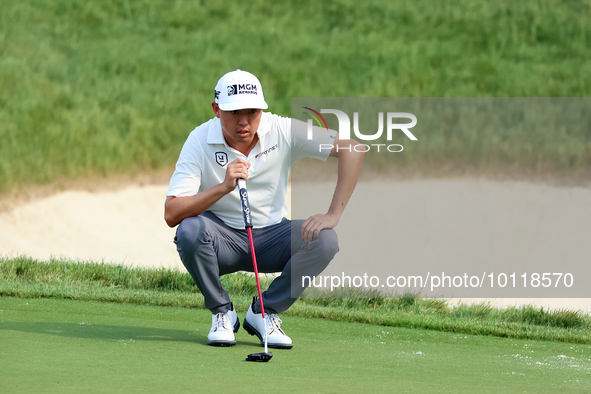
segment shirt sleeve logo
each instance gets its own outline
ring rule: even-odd
[[[215,155],[216,163],[223,167],[228,163],[228,157],[226,153],[224,152],[216,152]]]

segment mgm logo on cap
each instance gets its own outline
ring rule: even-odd
[[[230,96],[240,94],[257,94],[257,87],[256,85],[246,84],[236,84],[228,86],[228,96]]]
[[[215,88],[215,101],[223,111],[231,111],[245,109],[267,109],[268,106],[264,99],[263,89],[259,80],[252,74],[248,72],[240,70],[235,70],[224,75],[218,82]]]

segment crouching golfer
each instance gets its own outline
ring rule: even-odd
[[[184,144],[169,185],[165,206],[165,220],[170,227],[178,226],[175,241],[181,260],[204,296],[205,307],[213,313],[211,329],[208,336],[208,344],[218,346],[233,345],[240,323],[231,301],[220,280],[220,276],[239,271],[254,271],[236,180],[242,178],[247,181],[253,224],[253,235],[259,272],[282,272],[262,294],[266,319],[262,318],[259,301],[255,299],[248,310],[242,326],[252,335],[257,335],[263,344],[267,324],[268,346],[274,348],[293,348],[292,340],[282,329],[278,314],[288,309],[303,292],[301,276],[315,276],[322,272],[338,251],[338,240],[334,230],[358,180],[363,154],[351,149],[358,143],[353,140],[340,140],[334,131],[318,130],[312,141],[306,138],[306,124],[297,120],[293,123],[303,125],[300,130],[292,130],[292,119],[261,111],[268,108],[259,79],[248,72],[237,70],[226,74],[218,81],[212,106],[215,117],[193,130]],[[314,215],[306,220],[287,220],[286,192],[292,163],[303,157],[312,157],[325,161],[329,155],[338,158],[338,180],[332,201],[327,213]],[[318,144],[331,144],[333,148],[320,150]]]

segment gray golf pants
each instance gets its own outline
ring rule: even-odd
[[[288,309],[302,293],[305,289],[302,285],[302,276],[317,276],[323,271],[338,251],[338,241],[336,233],[333,229],[324,229],[311,242],[306,243],[301,235],[301,227],[305,220],[284,220],[279,223],[267,227],[252,230],[258,269],[259,273],[281,272],[262,294],[265,311],[272,313],[281,313]],[[239,271],[254,272],[247,230],[243,229],[234,229],[226,225],[212,213],[207,211],[200,215],[184,219],[179,226],[174,240],[182,262],[194,280],[204,297],[205,307],[213,313],[226,312],[231,308],[231,301],[220,280],[220,276]],[[254,303],[255,312],[260,313],[260,303]]]

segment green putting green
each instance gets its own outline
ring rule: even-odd
[[[59,300],[0,297],[0,393],[138,392],[147,393],[172,392],[250,392],[254,391],[332,393],[353,392],[514,393],[587,393],[591,391],[591,346],[554,342],[509,339],[319,320],[285,317],[283,327],[295,342],[292,350],[273,350],[274,357],[269,363],[251,363],[244,361],[247,354],[263,351],[257,340],[242,329],[237,333],[237,345],[229,348],[209,347],[206,342],[212,315],[205,310]]]

